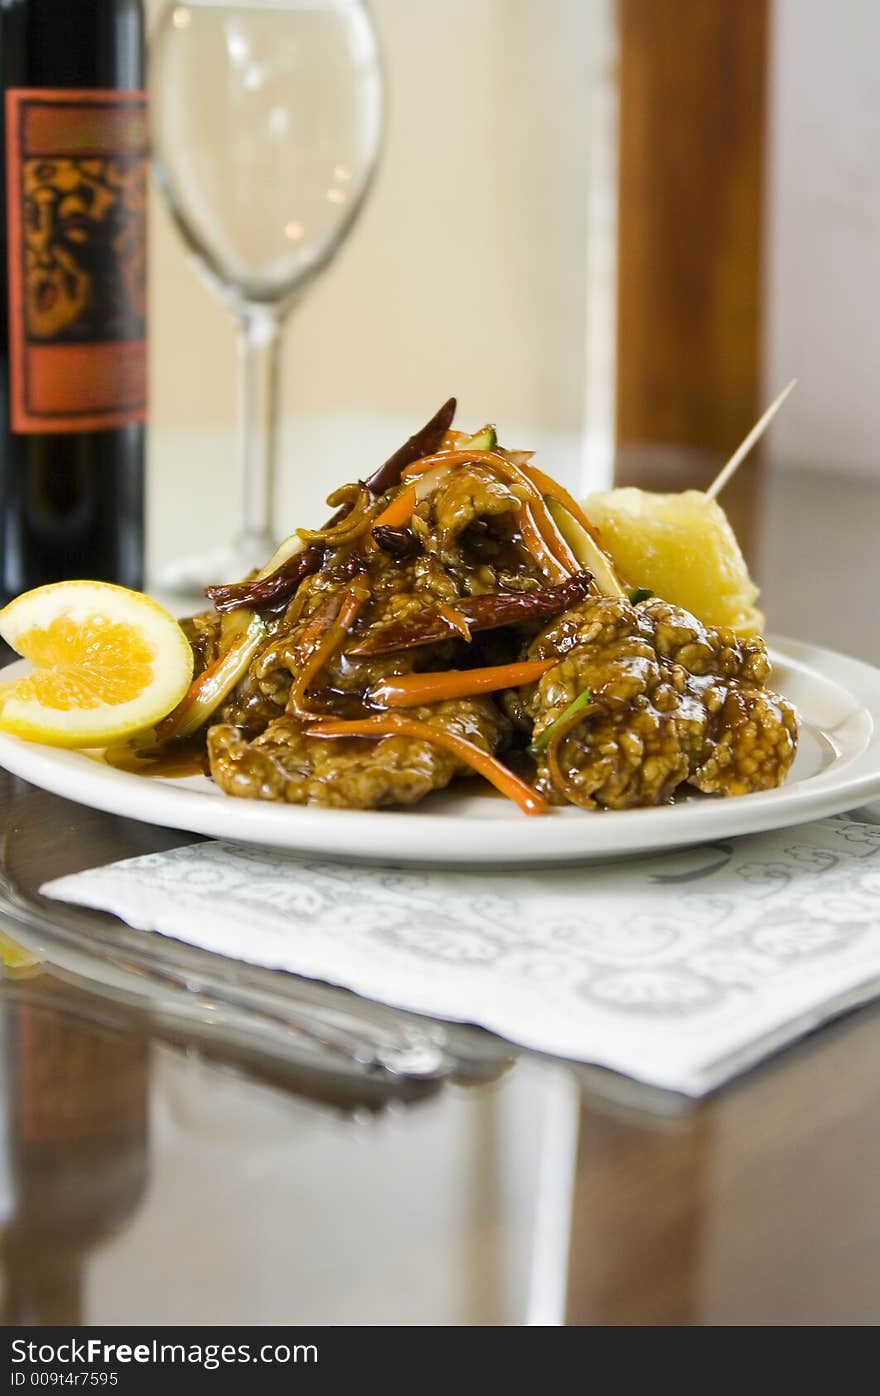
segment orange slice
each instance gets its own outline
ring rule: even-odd
[[[193,659],[191,647],[176,620],[148,596],[106,583],[89,581],[67,581],[47,585],[20,595],[0,611],[0,636],[33,665],[32,673],[4,684],[0,670],[0,730],[31,740],[66,747],[100,747],[154,725],[177,705],[192,681]]]

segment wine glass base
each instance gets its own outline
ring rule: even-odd
[[[154,577],[155,589],[170,596],[203,599],[205,587],[217,584],[237,582],[244,579],[251,571],[263,567],[275,551],[276,544],[270,535],[253,534],[242,536],[226,544],[197,555],[177,559],[160,570]]]

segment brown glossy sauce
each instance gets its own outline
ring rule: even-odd
[[[152,752],[148,749],[138,749],[128,744],[107,748],[103,756],[104,762],[116,769],[138,775],[168,778],[182,778],[209,773],[207,753],[202,745],[198,748],[184,744],[179,747]]]

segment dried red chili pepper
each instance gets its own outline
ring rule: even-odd
[[[509,625],[550,618],[574,605],[588,594],[593,574],[582,570],[557,585],[535,592],[507,592],[456,599],[455,610],[465,621],[470,631],[482,631]],[[416,614],[384,626],[376,627],[347,652],[354,656],[365,657],[389,654],[423,645],[436,643],[452,638],[460,638],[460,632],[437,606],[431,606]]]
[[[422,457],[432,454],[438,450],[455,414],[457,403],[454,397],[449,399],[427,423],[404,443],[365,483],[368,490],[374,495],[379,496],[389,489],[399,484],[402,472],[406,467]]]
[[[226,612],[243,607],[259,608],[277,605],[289,599],[296,591],[301,581],[307,576],[318,571],[324,561],[325,549],[317,547],[307,547],[286,560],[273,572],[264,578],[255,578],[234,584],[217,585],[206,588],[206,594],[213,603],[217,611]]]

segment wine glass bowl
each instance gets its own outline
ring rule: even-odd
[[[218,3],[214,0],[171,1],[162,11],[154,33],[151,52],[152,137],[155,174],[174,221],[203,272],[228,303],[240,327],[242,354],[242,531],[231,551],[174,565],[163,584],[179,590],[231,578],[265,561],[274,544],[271,519],[276,438],[278,334],[285,315],[312,279],[328,264],[352,227],[369,188],[378,157],[382,123],[382,85],[377,42],[371,19],[361,0],[258,0]]]

